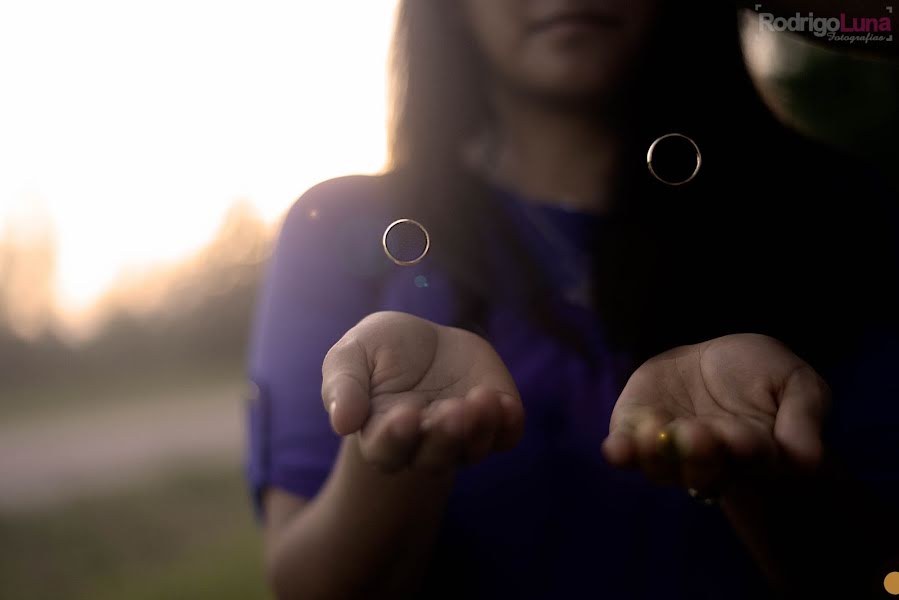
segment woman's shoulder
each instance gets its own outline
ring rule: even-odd
[[[356,217],[367,214],[388,211],[389,196],[387,192],[390,176],[386,174],[378,175],[347,175],[323,181],[311,187],[298,198],[291,207],[285,219],[285,227],[290,223],[300,221],[347,217]]]
[[[291,278],[303,273],[318,280],[319,285],[324,286],[329,279],[339,278],[346,284],[346,278],[368,280],[379,277],[384,269],[381,238],[393,212],[391,196],[388,192],[388,177],[384,175],[353,175],[328,180],[313,186],[295,201],[282,223],[274,256],[275,272]]]
[[[333,250],[344,251],[350,246],[355,246],[373,236],[378,237],[383,233],[385,222],[393,212],[388,175],[350,175],[327,180],[312,186],[295,201],[287,213],[281,225],[280,244],[289,246],[306,245],[314,246],[317,253]]]

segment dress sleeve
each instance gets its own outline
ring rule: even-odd
[[[248,408],[248,435],[246,471],[257,512],[261,516],[261,497],[265,489],[271,485],[307,499],[315,495],[324,482],[337,454],[339,439],[332,430],[321,400],[321,364],[327,350],[349,329],[377,307],[385,261],[379,245],[384,223],[373,177],[350,177],[325,182],[311,189],[296,202],[285,219],[258,299],[250,343],[249,365],[252,393]]]

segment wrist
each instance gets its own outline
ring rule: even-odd
[[[457,468],[448,469],[438,472],[431,472],[407,467],[390,473],[366,460],[361,449],[358,435],[354,434],[344,438],[340,452],[334,478],[338,480],[339,486],[345,489],[353,495],[363,494],[375,503],[379,497],[389,498],[392,503],[408,498],[420,502],[424,499],[439,500],[448,494],[454,481]]]

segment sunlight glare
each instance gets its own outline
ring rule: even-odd
[[[39,202],[57,239],[56,302],[66,314],[84,310],[129,267],[176,261],[208,243],[232,203],[248,198],[267,221],[274,222],[304,190],[321,180],[347,173],[379,171],[385,162],[386,84],[385,68],[396,0],[260,1],[163,0],[151,3],[125,3],[109,0],[18,2],[0,1],[0,229],[26,202]]]

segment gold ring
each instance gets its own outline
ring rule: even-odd
[[[408,266],[418,264],[427,254],[430,247],[430,237],[428,232],[422,224],[412,219],[399,219],[390,224],[386,229],[382,237],[382,246],[386,255],[396,264],[402,266]],[[388,248],[387,243],[387,239],[390,232],[393,228],[402,224],[410,224],[416,226],[421,230],[425,238],[425,247],[419,256],[411,260],[402,260],[395,257]]]
[[[689,137],[683,134],[677,133],[669,133],[658,138],[651,144],[647,153],[647,165],[650,172],[657,180],[667,185],[676,186],[685,184],[693,180],[698,173],[702,163],[701,153],[697,144]],[[654,151],[661,140],[672,137],[676,137],[686,139],[693,147],[696,154],[696,165],[693,172],[689,177],[682,181],[668,181],[659,176],[655,171],[652,164]]]

